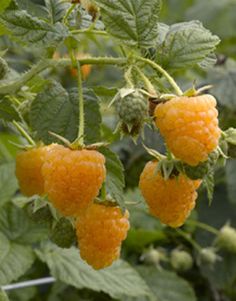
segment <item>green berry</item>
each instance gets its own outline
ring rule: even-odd
[[[215,241],[215,245],[221,249],[225,250],[229,252],[236,253],[236,229],[232,228],[230,225],[226,225],[221,228],[217,237]]]
[[[149,265],[158,265],[160,262],[162,257],[159,251],[155,249],[151,249],[147,251],[141,256],[141,260],[145,263]]]
[[[0,80],[3,79],[4,79],[4,78],[7,74],[9,71],[8,65],[6,61],[2,58],[0,56]]]
[[[49,223],[52,222],[53,219],[49,206],[47,205],[41,208],[36,211],[34,211],[34,204],[33,202],[29,204],[28,204],[26,208],[28,215],[30,218],[30,219],[39,224]]]
[[[214,248],[210,247],[206,248],[204,248],[200,250],[199,256],[201,263],[205,264],[212,265],[218,260],[221,258],[216,254],[216,253]]]
[[[68,219],[64,218],[60,218],[60,219],[52,230],[50,236],[51,241],[61,248],[70,248],[76,240],[76,237],[75,230],[72,224]]]
[[[200,163],[196,166],[192,166],[185,164],[184,165],[184,171],[187,176],[191,179],[193,180],[202,179],[209,171],[209,166],[210,168],[208,161]]]
[[[179,272],[183,272],[187,271],[191,269],[193,265],[193,260],[191,255],[187,252],[183,250],[176,250],[178,249],[171,251],[170,260],[171,264],[174,269]]]

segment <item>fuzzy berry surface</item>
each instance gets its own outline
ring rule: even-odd
[[[181,97],[176,97],[167,102],[158,105],[155,110],[155,122],[165,140],[167,145],[170,150],[177,158],[190,165],[195,166],[208,159],[208,154],[215,150],[218,144],[220,136],[220,130],[218,124],[218,112],[216,108],[216,101],[214,97],[210,95],[200,95],[202,96],[188,97],[185,96]]]
[[[50,234],[50,238],[53,243],[62,248],[70,248],[76,240],[76,237],[75,230],[71,222],[67,219],[62,217],[60,219],[52,230]]]
[[[83,214],[81,214],[77,220],[76,229],[81,258],[84,260],[95,269],[101,269],[110,266],[115,260],[119,258],[122,241],[126,238],[129,227],[129,220],[128,222],[129,215],[128,210],[123,214],[120,208],[116,206],[105,206],[107,205],[92,203]]]
[[[16,157],[16,168],[15,173],[18,180],[19,186],[22,193],[27,196],[31,196],[36,194],[41,195],[44,193],[44,180],[42,174],[42,167],[47,153],[54,145],[46,146],[34,148],[19,152]]]
[[[161,222],[175,228],[182,226],[189,215],[191,211],[195,206],[197,197],[196,189],[200,186],[201,182],[200,180],[191,180],[181,173],[178,177],[168,178],[170,179],[165,180],[160,172],[156,172],[158,163],[155,161],[149,161],[146,165],[140,177],[139,187],[150,209],[150,213],[160,219]]]
[[[98,194],[106,175],[105,162],[105,157],[100,153],[94,150],[72,150],[61,145],[58,145],[49,152],[47,154],[45,162],[42,168],[42,172],[44,179],[44,187],[49,199],[56,208],[65,216],[76,216],[89,205]]]

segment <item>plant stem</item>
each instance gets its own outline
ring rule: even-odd
[[[79,104],[79,124],[78,139],[83,146],[84,142],[84,126],[85,122],[84,115],[84,106],[83,91],[82,80],[81,67],[79,62],[77,62],[78,80],[78,86]]]
[[[72,4],[71,6],[67,11],[63,19],[63,22],[66,26],[68,23],[68,18],[73,11],[76,6],[76,4]]]
[[[146,58],[138,57],[135,58],[140,61],[150,65],[152,68],[157,70],[164,76],[165,76],[168,81],[175,91],[178,96],[184,95],[183,94],[183,92],[172,77],[168,74],[168,72],[164,70],[161,66],[154,62]]]
[[[155,89],[151,82],[141,70],[136,65],[135,68],[137,72],[142,79],[148,92],[154,96],[157,96],[156,90]]]
[[[134,86],[131,78],[132,76],[132,67],[128,67],[130,68],[124,73],[124,77],[127,83],[128,87],[133,88]]]
[[[220,231],[211,226],[204,223],[202,223],[198,221],[188,220],[190,221],[186,221],[186,224],[192,225],[190,224],[197,226],[197,227],[207,231],[213,234],[218,235],[219,232]]]
[[[29,135],[23,128],[19,123],[14,120],[12,123],[13,123],[13,124],[17,129],[30,144],[30,145],[34,146],[36,145],[34,141]]]
[[[176,229],[176,232],[191,244],[197,251],[201,251],[202,247],[201,249],[201,246],[190,237],[189,237],[187,233],[186,233],[182,230],[180,229]]]

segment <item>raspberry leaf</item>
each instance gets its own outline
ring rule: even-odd
[[[9,301],[9,299],[7,295],[4,291],[0,289],[0,301]]]
[[[213,35],[210,31],[204,28],[202,24],[198,21],[191,21],[189,22],[184,22],[175,24],[169,27],[168,32],[166,27],[162,27],[161,43],[158,43],[157,56],[158,60],[165,68],[172,69],[181,69],[197,64],[203,64],[209,62],[210,58],[217,45],[219,44],[220,40],[217,36]]]
[[[157,40],[158,28],[158,22],[157,24],[160,9],[161,7],[161,0],[129,0],[131,1],[123,0],[98,0],[100,1],[95,1],[101,9],[102,20],[105,24],[107,31],[113,36],[127,45],[132,46],[142,47],[147,47],[154,46]]]
[[[62,0],[45,0],[45,3],[48,13],[51,23],[54,24],[58,22],[62,21],[62,20],[66,13],[66,11],[70,6],[70,4]]]
[[[207,191],[207,195],[209,203],[210,206],[213,200],[214,188],[215,185],[214,180],[214,172],[212,171],[210,172],[205,176],[204,181],[205,186]]]
[[[11,0],[1,0],[0,7],[0,13],[3,13],[10,4],[11,2]]]
[[[0,207],[2,207],[6,202],[10,201],[11,198],[15,193],[18,187],[18,185],[14,174],[15,172],[15,164],[11,163],[5,163],[0,165]]]
[[[2,98],[1,100],[0,98],[0,119],[3,119],[5,121],[14,121],[12,120],[19,121],[21,119],[19,114],[16,109],[10,101],[10,100],[6,98]]]

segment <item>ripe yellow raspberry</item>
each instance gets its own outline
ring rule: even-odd
[[[22,193],[27,196],[31,196],[35,194],[42,195],[44,192],[44,181],[42,175],[41,170],[46,154],[53,145],[49,146],[46,146],[29,149],[25,151],[19,152],[16,157],[16,169],[15,173]]]
[[[200,186],[201,182],[200,180],[191,180],[181,173],[178,177],[170,178],[166,180],[162,177],[161,172],[156,173],[157,164],[159,164],[155,161],[149,161],[146,165],[141,175],[140,179],[139,186],[144,197],[150,209],[150,213],[159,218],[161,222],[175,228],[176,227],[180,227],[185,221],[189,215],[191,211],[195,206],[195,202],[197,198],[197,194],[196,189]]]
[[[155,110],[156,124],[165,140],[168,147],[173,154],[178,158],[190,165],[195,166],[199,163],[207,160],[208,156],[218,145],[220,134],[220,130],[218,126],[218,112],[216,108],[216,101],[214,97],[210,95],[200,95],[202,96],[190,97],[176,97],[165,103],[158,105]]]
[[[129,227],[129,220],[128,222],[129,214],[127,210],[123,215],[120,208],[116,206],[105,206],[107,205],[93,203],[81,214],[77,220],[76,228],[81,258],[84,260],[95,269],[101,269],[111,265],[115,260],[119,258],[122,241],[126,238]]]
[[[42,169],[42,173],[45,181],[44,186],[49,199],[58,210],[65,216],[75,216],[79,214],[81,210],[85,209],[88,205],[98,194],[106,175],[105,164],[105,159],[102,154],[94,150],[72,150],[61,145],[58,145],[47,153],[46,159]]]

